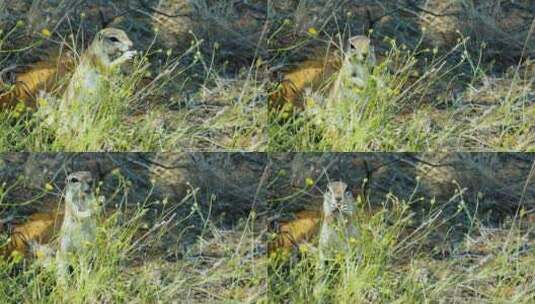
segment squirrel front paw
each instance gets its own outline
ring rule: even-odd
[[[111,63],[111,67],[114,68],[119,66],[135,57],[135,56],[137,53],[137,51],[133,50],[131,51],[127,51],[125,52],[118,58]]]
[[[127,51],[121,56],[125,61],[130,60],[135,57],[136,54],[137,56],[137,51],[135,50],[131,50],[133,51]]]

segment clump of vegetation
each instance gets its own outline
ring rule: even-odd
[[[335,260],[325,268],[320,268],[318,252],[315,247],[305,243],[291,257],[277,253],[270,257],[268,280],[269,289],[268,297],[272,303],[330,302],[334,303],[431,302],[494,302],[511,301],[529,303],[535,299],[533,280],[533,227],[524,215],[514,216],[497,228],[489,228],[464,201],[462,190],[447,202],[442,203],[413,198],[404,201],[393,195],[388,195],[380,207],[373,210],[363,200],[359,200],[358,215],[359,238],[348,242],[351,250],[339,252]]]
[[[71,114],[56,109],[36,116],[35,109],[45,107],[62,96],[64,85],[49,94],[51,98],[36,98],[31,108],[21,103],[13,107],[3,109],[1,115],[0,149],[6,151],[89,151],[104,150],[123,151],[142,150],[146,151],[223,150],[263,150],[266,142],[263,135],[267,120],[264,108],[260,98],[263,94],[263,80],[259,79],[255,65],[248,67],[246,73],[231,75],[225,70],[225,66],[214,64],[221,50],[217,48],[205,51],[211,47],[190,32],[188,41],[189,47],[181,45],[181,52],[163,47],[159,40],[159,30],[154,31],[138,36],[134,47],[144,52],[122,77],[110,84],[110,88],[90,110],[73,109]],[[34,28],[22,20],[14,21],[9,15],[5,23],[7,30],[0,33],[0,64],[10,69],[1,71],[0,94],[4,94],[12,89],[13,79],[7,79],[4,72],[23,71],[16,66],[36,62],[30,51],[45,51],[48,55],[38,57],[50,61],[49,54],[68,50],[73,53],[82,53],[87,28],[82,24],[94,22],[84,15],[79,21],[79,29],[65,29],[63,24],[57,24],[57,32],[45,27],[36,33]],[[92,119],[80,119],[85,123],[75,127],[80,132],[58,132],[63,125],[60,118],[55,125],[44,123],[51,116],[72,118],[90,116]],[[19,17],[26,17],[17,5],[13,7]],[[62,79],[58,79],[57,83],[68,83],[71,76],[67,75]],[[23,40],[32,44],[22,47]]]
[[[341,38],[356,35],[370,35],[380,60],[373,70],[373,75],[357,98],[329,100],[328,90],[305,96],[305,109],[292,114],[276,111],[270,113],[269,138],[269,151],[433,151],[450,149],[476,151],[533,150],[533,98],[528,92],[533,91],[533,53],[534,37],[533,16],[526,3],[501,5],[494,2],[482,4],[475,1],[404,1],[379,5],[370,1],[335,5],[327,11],[308,1],[299,1],[295,18],[285,20],[271,39],[277,41],[273,63],[291,66],[298,58],[315,56],[310,50],[311,45],[325,49],[338,45]],[[336,104],[335,114],[325,108],[327,101]],[[317,60],[328,60],[316,55]],[[296,45],[290,45],[293,38]],[[336,133],[331,130],[336,125]]]
[[[382,62],[375,66],[366,85],[358,94],[358,98],[329,100],[311,97],[304,110],[290,115],[286,112],[270,112],[269,139],[269,151],[435,151],[456,147],[463,150],[487,150],[492,151],[511,150],[532,150],[535,142],[530,139],[534,126],[528,91],[532,84],[529,66],[522,64],[507,73],[508,81],[491,80],[491,76],[478,58],[473,58],[467,50],[468,37],[444,54],[438,53],[437,49],[429,49],[419,45],[412,51],[389,37],[390,48]],[[463,86],[472,84],[454,96],[443,92],[455,86]],[[482,84],[494,94],[491,98],[488,92],[472,87]],[[326,102],[337,104],[330,111],[326,107]]]
[[[158,199],[150,195],[138,204],[128,201],[130,182],[119,175],[119,187],[105,202],[106,210],[99,222],[96,242],[87,250],[87,256],[79,253],[71,270],[71,276],[66,285],[59,284],[55,274],[56,260],[39,252],[35,258],[28,259],[18,252],[14,252],[7,258],[0,257],[0,295],[6,303],[37,302],[54,303],[67,301],[74,303],[113,302],[170,302],[174,301],[195,302],[231,301],[256,302],[265,295],[265,270],[262,264],[263,260],[256,250],[260,239],[257,235],[256,218],[255,212],[231,229],[224,229],[216,224],[219,220],[201,206],[218,204],[218,198],[212,195],[201,195],[198,189],[191,189],[181,201]],[[15,206],[4,201],[8,193],[2,192],[0,201],[1,219],[4,211],[29,204],[33,201],[19,203]],[[0,249],[10,240],[3,235],[8,231],[1,231]],[[6,191],[15,191],[20,185],[4,187]],[[58,245],[55,239],[49,246],[53,248]],[[202,197],[210,197],[209,202],[201,201]]]

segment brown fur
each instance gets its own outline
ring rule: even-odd
[[[24,223],[19,224],[15,224],[10,233],[10,242],[4,247],[0,249],[0,255],[7,257],[11,255],[15,250],[25,256],[30,256],[31,254],[29,246],[30,241],[34,241],[40,244],[45,244],[51,241],[54,236],[59,232],[63,219],[63,212],[54,213],[41,212],[30,215]]]
[[[304,242],[309,242],[318,234],[321,222],[322,213],[318,210],[305,210],[295,213],[293,220],[278,222],[274,224],[275,227],[273,232],[276,233],[276,238],[268,243],[268,253],[273,253],[281,251],[284,252],[290,252]]]
[[[26,70],[19,73],[15,76],[14,87],[6,92],[2,92],[0,87],[0,108],[12,108],[21,102],[27,107],[32,108],[36,108],[36,99],[39,92],[43,90],[50,92],[59,88],[62,80],[68,74],[73,71],[75,62],[72,56],[64,55],[57,58],[51,62],[47,61],[41,61],[32,65]],[[5,88],[9,84],[3,84]]]
[[[286,104],[291,103],[294,108],[303,109],[305,105],[303,98],[303,94],[306,88],[310,88],[314,91],[320,90],[325,86],[329,86],[329,81],[332,77],[341,67],[341,61],[338,55],[333,54],[322,60],[308,60],[302,63],[295,69],[287,73],[284,77],[277,90],[269,96],[269,100],[268,104],[270,110],[281,110]]]

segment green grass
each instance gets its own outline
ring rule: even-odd
[[[265,270],[262,264],[264,259],[254,253],[259,241],[254,213],[230,229],[219,228],[206,210],[201,210],[198,189],[191,191],[180,201],[157,200],[149,197],[143,202],[133,204],[126,201],[128,184],[123,179],[118,191],[105,201],[107,205],[118,199],[118,205],[107,209],[112,211],[98,220],[97,241],[84,253],[77,253],[72,259],[72,276],[65,285],[60,283],[55,274],[56,258],[25,259],[17,253],[6,259],[0,257],[0,296],[4,303],[112,303],[123,302],[146,303],[167,303],[175,301],[182,303],[253,303],[265,295]],[[54,251],[57,245],[56,240],[47,245]],[[217,204],[217,199],[213,195],[210,203]],[[0,207],[14,208],[6,205],[0,200]]]
[[[240,15],[231,4],[200,1],[194,10],[205,23],[201,29],[189,33],[187,38],[192,48],[165,49],[153,32],[143,34],[142,41],[153,46],[145,51],[152,66],[147,68],[141,59],[133,71],[113,85],[80,133],[58,137],[57,127],[45,128],[39,119],[29,115],[4,111],[0,115],[0,149],[4,151],[63,151],[98,150],[211,151],[215,150],[280,151],[434,151],[441,150],[498,151],[535,151],[533,137],[534,121],[532,62],[527,61],[533,48],[533,24],[512,35],[506,33],[513,30],[498,22],[498,12],[516,20],[504,10],[489,11],[489,6],[464,0],[451,4],[464,10],[459,20],[450,24],[446,13],[444,24],[427,19],[430,15],[407,4],[406,10],[413,13],[411,17],[400,14],[398,4],[384,3],[386,15],[369,34],[384,60],[374,68],[373,76],[357,100],[338,100],[334,111],[326,111],[324,103],[318,100],[304,111],[290,117],[283,113],[267,113],[267,94],[277,83],[274,73],[291,67],[316,54],[313,50],[328,48],[334,40],[338,45],[342,37],[363,33],[363,21],[356,14],[363,11],[355,4],[332,3],[322,7],[309,1],[299,1],[287,5],[274,1],[272,7],[246,8],[255,14],[265,9],[268,23]],[[39,32],[22,46],[15,43],[26,38],[24,22],[17,23],[15,17],[5,18],[6,30],[0,34],[0,64],[24,63],[30,51],[39,51],[53,39],[62,41],[69,33],[63,28],[48,39]],[[148,87],[135,83],[148,71],[158,80]],[[514,49],[504,49],[511,42],[504,36],[514,40]],[[66,114],[73,117],[83,115],[74,111]],[[372,11],[378,8],[368,2]]]
[[[285,254],[273,253],[270,259],[268,299],[273,303],[456,303],[462,302],[479,303],[532,303],[535,299],[535,286],[533,280],[535,269],[533,265],[533,227],[520,226],[520,218],[508,222],[497,228],[489,229],[477,217],[465,217],[464,221],[459,222],[459,218],[471,213],[462,202],[462,195],[445,204],[430,205],[427,201],[402,201],[393,196],[387,196],[380,210],[366,213],[367,205],[359,205],[357,220],[361,235],[353,241],[349,241],[350,251],[340,251],[331,265],[325,271],[319,268],[318,252],[314,243],[301,245],[300,254],[293,254],[290,258]],[[459,204],[455,211],[446,211]]]
[[[0,150],[5,151],[174,151],[201,150],[263,150],[266,143],[263,135],[266,124],[266,111],[259,100],[263,85],[255,69],[250,68],[248,72],[233,79],[226,78],[222,67],[213,66],[215,53],[208,58],[200,51],[205,47],[202,41],[197,41],[185,52],[178,55],[150,46],[143,55],[137,57],[128,73],[110,77],[108,86],[95,100],[80,102],[81,106],[61,109],[57,106],[63,92],[50,92],[49,97],[37,99],[38,111],[27,109],[21,104],[12,109],[4,109],[0,114]],[[21,24],[8,33],[0,34],[0,53],[6,54],[0,63],[10,63],[19,51],[5,48],[2,42],[6,42],[24,28]],[[160,60],[157,68],[152,67],[155,60]],[[70,82],[68,76],[60,82]],[[81,48],[72,46],[75,51]],[[209,91],[203,91],[207,86]],[[8,91],[8,87],[1,89]]]

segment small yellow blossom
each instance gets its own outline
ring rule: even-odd
[[[318,32],[317,29],[313,28],[315,27],[310,27],[307,32],[312,36],[318,36]]]
[[[50,183],[46,183],[45,185],[45,189],[48,191],[52,191],[54,189],[52,185]]]
[[[308,177],[306,179],[305,177],[305,182],[306,186],[311,187],[313,184],[314,186],[314,180],[312,178]]]
[[[316,106],[316,103],[314,99],[312,98],[307,98],[305,104],[306,102],[306,107],[308,108],[312,108]]]
[[[50,37],[52,35],[50,31],[46,28],[45,28],[41,30],[41,34],[46,37]]]

